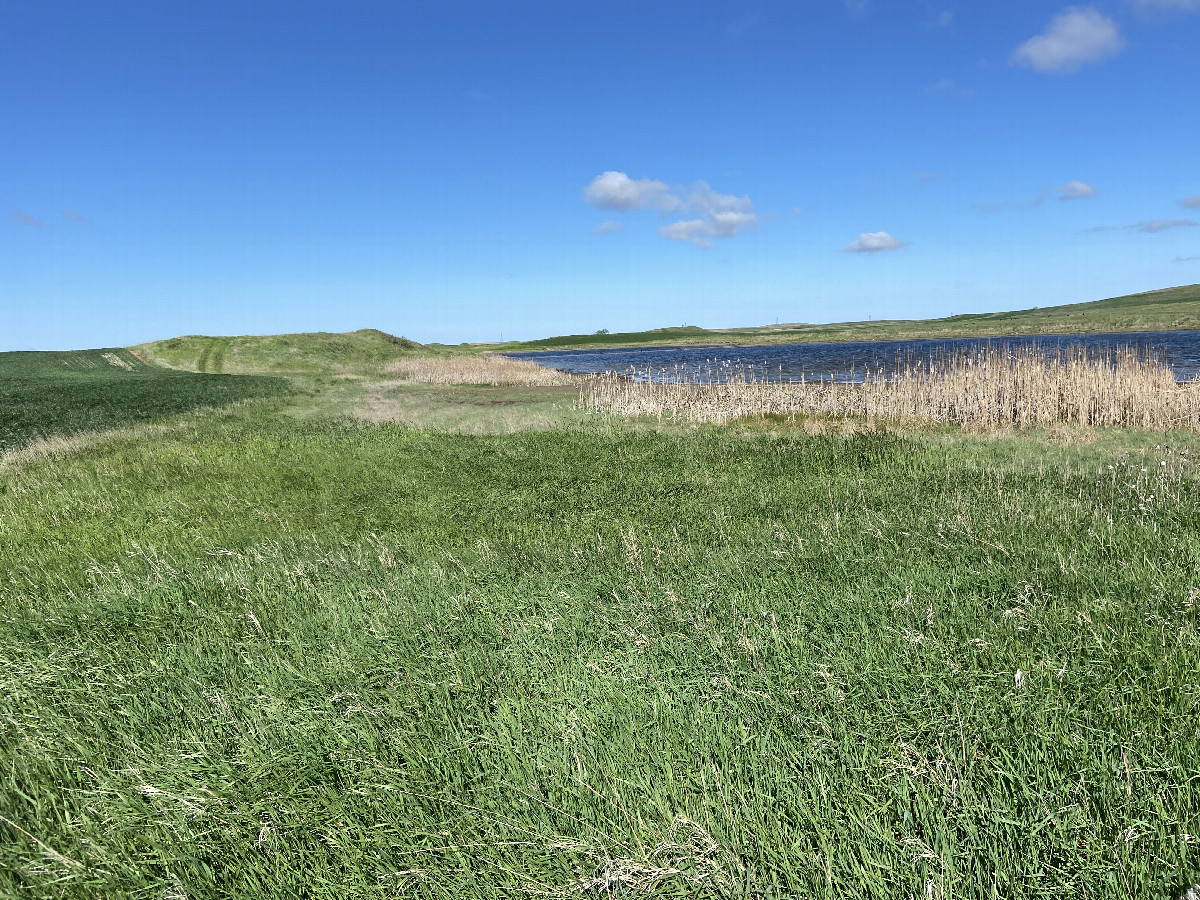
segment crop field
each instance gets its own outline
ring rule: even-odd
[[[971,434],[947,426],[885,426],[854,418],[755,416],[718,426],[570,411],[565,386],[479,387],[397,381],[386,397],[410,398],[407,425],[348,417],[353,392],[389,383],[382,364],[371,382],[297,383],[295,393],[167,418],[91,437],[80,452],[0,458],[0,896],[40,898],[548,897],[1163,898],[1177,900],[1200,879],[1200,467],[1196,432],[1066,425]],[[444,429],[440,402],[479,416],[481,434]],[[505,427],[529,405],[537,407],[537,430]]]
[[[205,406],[216,406],[250,398],[280,394],[289,389],[286,382],[272,378],[236,379],[176,372],[148,364],[126,349],[113,348],[96,350],[52,353],[18,352],[0,353],[0,452],[24,444],[37,437],[111,428],[166,416]]]

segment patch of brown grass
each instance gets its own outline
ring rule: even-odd
[[[517,360],[493,354],[467,356],[431,357],[415,356],[392,362],[383,371],[404,380],[423,383],[513,386],[569,385],[576,381],[570,375],[523,360]]]
[[[1030,348],[1015,350],[993,347],[937,360],[929,364],[911,363],[900,368],[899,374],[870,373],[859,383],[769,381],[758,378],[747,369],[727,369],[720,383],[655,380],[654,373],[641,373],[637,379],[613,375],[591,378],[581,386],[580,406],[587,410],[718,423],[749,416],[809,414],[891,421],[954,424],[969,428],[1052,426],[1124,426],[1157,429],[1185,428],[1200,429],[1200,383],[1178,384],[1166,365],[1136,352],[1088,353],[1078,348],[1049,355]]]

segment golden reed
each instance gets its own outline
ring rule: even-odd
[[[537,386],[570,385],[575,380],[567,374],[526,361],[513,359],[493,354],[481,354],[474,356],[422,357],[418,356],[407,357],[390,364],[385,368],[384,373],[408,381],[447,384],[470,384],[500,386]]]
[[[969,427],[1033,426],[1067,422],[1095,426],[1127,426],[1157,429],[1200,428],[1200,383],[1177,383],[1169,367],[1147,354],[1131,350],[1097,352],[1076,348],[1050,353],[1033,348],[1012,349],[992,346],[923,362],[902,361],[893,373],[869,372],[855,384],[826,381],[786,382],[758,376],[743,366],[720,366],[715,379],[671,377],[671,372],[638,372],[631,376],[603,375],[590,378],[581,387],[580,405],[583,409],[629,415],[669,416],[695,422],[723,423],[740,417],[801,414],[957,424]]]

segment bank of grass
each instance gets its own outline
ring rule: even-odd
[[[1001,312],[958,315],[928,320],[881,320],[819,324],[795,323],[754,327],[705,329],[694,326],[658,329],[644,332],[569,335],[483,347],[511,352],[559,349],[600,349],[608,347],[671,345],[746,345],[792,343],[902,340],[1066,334],[1092,334],[1161,331],[1200,330],[1200,285],[1187,285],[1088,302]]]
[[[374,328],[345,333],[308,333],[259,336],[183,336],[141,344],[133,348],[148,359],[165,366],[195,372],[312,377],[327,376],[356,376],[377,374],[388,364],[421,351],[421,344]]]
[[[474,436],[293,418],[275,401],[156,424],[152,442],[131,433],[93,440],[83,454],[19,460],[0,473],[0,893],[34,897],[349,897],[668,896],[930,898],[1177,897],[1200,877],[1200,609],[1200,509],[1191,435],[1078,430],[1089,457],[1060,440],[1052,457],[1023,432],[989,442],[936,431],[909,436],[862,427],[814,435],[787,421],[659,430],[593,425],[499,436]]]
[[[126,349],[110,348],[84,351],[0,353],[0,454],[41,438],[104,430],[175,415],[204,406],[217,406],[243,400],[278,395],[290,390],[282,379],[258,377],[234,378],[179,372],[148,364],[144,359]]]

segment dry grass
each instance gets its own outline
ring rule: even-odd
[[[467,384],[501,386],[569,385],[575,382],[570,375],[529,362],[491,354],[483,354],[476,356],[429,357],[412,357],[398,360],[386,366],[385,373],[408,381],[443,384]]]
[[[722,369],[717,380],[667,380],[662,373],[640,373],[634,377],[609,375],[592,378],[581,387],[580,405],[587,410],[633,415],[668,416],[699,422],[721,423],[747,416],[810,414],[885,420],[945,423],[982,428],[1043,426],[1071,423],[1087,426],[1127,426],[1158,429],[1177,428],[1200,429],[1200,384],[1177,384],[1167,365],[1129,350],[1095,355],[1078,348],[1053,354],[993,347],[924,364],[912,361],[897,367],[899,374],[869,373],[858,383],[770,381],[738,367]]]

